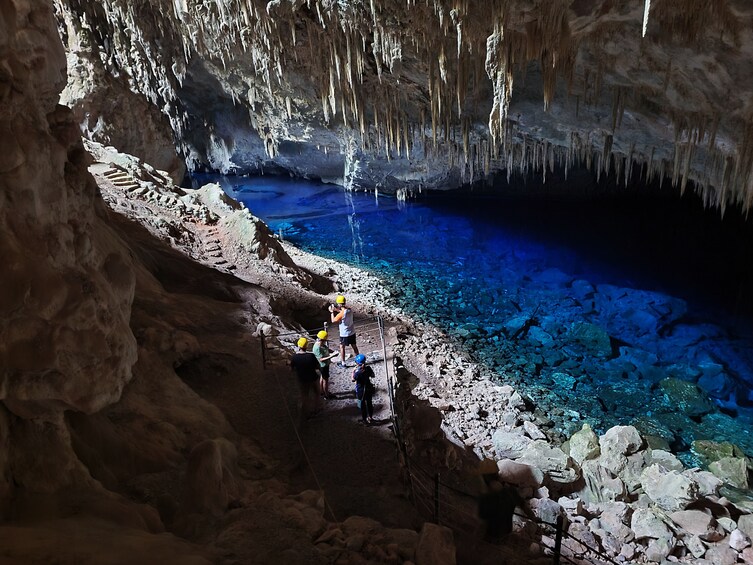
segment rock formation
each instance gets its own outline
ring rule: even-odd
[[[745,78],[738,76],[749,44],[749,14],[740,1],[614,4],[587,2],[347,4],[330,2],[210,3],[93,3],[8,0],[0,11],[0,296],[0,549],[8,562],[214,562],[273,563],[454,562],[453,538],[445,527],[389,528],[359,515],[331,521],[320,491],[289,492],[281,466],[209,398],[218,380],[247,383],[232,415],[259,437],[279,433],[279,407],[265,401],[261,354],[248,343],[254,328],[300,328],[297,318],[317,309],[334,286],[322,273],[302,267],[250,212],[227,200],[216,185],[188,193],[169,181],[182,170],[168,146],[174,142],[192,167],[244,170],[273,167],[359,186],[401,190],[471,181],[494,171],[566,169],[582,161],[626,178],[641,161],[644,176],[669,174],[678,185],[694,180],[711,203],[748,205],[751,192]],[[585,553],[579,540],[625,560],[704,559],[715,564],[751,560],[751,503],[719,496],[722,482],[745,489],[749,462],[735,446],[700,442],[693,448],[709,462],[710,473],[687,468],[628,425],[597,435],[586,426],[561,447],[547,443],[548,424],[512,387],[495,385],[453,351],[428,350],[434,336],[415,327],[403,347],[414,348],[413,364],[434,354],[438,371],[451,366],[453,379],[427,379],[412,391],[411,423],[420,441],[435,441],[442,431],[460,445],[500,459],[500,475],[523,488],[538,519],[568,517],[571,554]],[[539,89],[550,113],[536,123],[511,91],[525,69],[527,89]],[[80,133],[156,158],[152,166],[94,143],[81,144]],[[65,95],[73,110],[56,104],[66,81],[66,56],[57,34],[55,15],[69,49],[69,66],[77,69]],[[426,457],[459,467],[456,445],[443,443]],[[593,328],[579,327],[573,338],[598,351],[607,345]],[[603,140],[592,137],[607,92],[614,98]],[[663,386],[701,414],[708,408],[675,382]],[[617,57],[618,43],[647,61],[645,76],[633,59]],[[726,82],[692,80],[690,71],[728,74]],[[532,540],[540,536],[530,521],[517,525]],[[617,42],[640,29],[647,43]],[[666,83],[650,88],[662,63]],[[296,309],[289,305],[282,290],[295,289]],[[481,416],[495,422],[494,430],[477,428]],[[668,46],[677,53],[670,66],[661,55]],[[675,135],[654,128],[672,121]],[[563,77],[577,95],[565,98]]]
[[[665,180],[684,190],[690,182],[710,205],[749,207],[753,199],[753,117],[749,102],[753,90],[749,70],[753,38],[750,7],[742,0],[685,0],[670,2],[591,0],[498,0],[480,3],[466,0],[375,1],[335,2],[328,0],[137,1],[109,0],[100,3],[54,0],[72,71],[65,102],[75,107],[84,134],[144,157],[142,150],[169,158],[164,148],[169,135],[190,169],[206,168],[227,172],[287,171],[352,187],[407,192],[428,188],[446,188],[502,175],[566,175],[569,169],[585,167],[619,182]],[[120,104],[105,109],[101,102],[117,98]],[[152,139],[136,141],[136,129]],[[117,128],[126,123],[139,124],[133,128]]]
[[[65,57],[50,4],[43,0],[3,2],[0,19],[0,264],[0,475],[0,560],[18,563],[192,563],[229,562],[260,563],[362,561],[370,558],[402,562],[414,559],[422,537],[415,531],[385,528],[378,522],[352,516],[340,523],[327,519],[321,493],[308,490],[288,491],[284,470],[249,437],[232,428],[224,413],[194,390],[200,377],[229,374],[237,383],[258,376],[262,387],[272,382],[261,373],[258,348],[248,348],[249,336],[259,323],[284,325],[275,310],[285,312],[285,302],[260,287],[190,260],[191,252],[221,270],[216,244],[224,226],[215,212],[220,209],[236,237],[231,248],[237,269],[259,262],[260,277],[299,289],[326,282],[295,265],[260,222],[210,188],[191,198],[169,182],[167,174],[124,155],[96,164],[83,146],[73,111],[56,103],[65,83]],[[127,209],[140,211],[146,227],[115,213],[103,203],[101,189],[115,206],[114,191],[130,194],[135,203],[120,203]],[[271,422],[258,436],[278,433],[280,426],[264,409],[279,415],[280,405],[262,401],[249,428]],[[185,243],[185,252],[173,251],[168,243]],[[108,151],[90,144],[92,152],[103,157]]]

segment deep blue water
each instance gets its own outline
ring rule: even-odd
[[[382,277],[400,307],[442,328],[476,354],[477,358],[510,380],[551,413],[558,429],[571,434],[586,420],[599,432],[614,424],[637,424],[642,431],[661,437],[690,463],[696,462],[688,447],[694,439],[731,440],[753,455],[749,410],[753,400],[753,326],[750,321],[751,248],[745,234],[724,235],[718,219],[663,199],[647,204],[644,196],[613,201],[584,203],[510,199],[479,193],[426,195],[409,203],[371,193],[352,193],[331,185],[274,177],[243,178],[195,175],[195,183],[219,182],[229,195],[242,202],[282,238],[312,252],[369,269]],[[708,392],[710,402],[667,393],[666,378],[695,383]],[[531,327],[516,336],[520,321],[533,317]]]

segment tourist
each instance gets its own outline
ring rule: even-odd
[[[352,309],[346,305],[346,298],[342,295],[336,296],[336,304],[329,306],[332,323],[339,323],[340,347],[340,358],[339,367],[345,367],[345,349],[347,345],[351,346],[355,355],[360,354],[356,342],[356,336]]]
[[[330,373],[329,368],[332,357],[333,358],[339,354],[330,350],[326,341],[328,333],[324,330],[318,332],[316,341],[312,350],[313,353],[319,361],[321,377],[320,382],[320,389],[321,395],[328,399],[334,398],[334,395],[330,394],[329,389],[329,379]]]
[[[356,367],[352,376],[352,381],[355,382],[355,388],[357,403],[361,411],[361,417],[364,424],[369,425],[374,424],[373,417],[373,407],[372,398],[376,388],[370,380],[374,375],[372,368],[366,365],[366,358],[362,353],[355,356]]]
[[[300,391],[300,411],[301,423],[310,415],[314,413],[318,407],[318,381],[321,371],[319,361],[315,355],[306,351],[308,341],[306,337],[301,337],[297,342],[298,350],[292,357],[290,363],[291,368],[296,372]]]

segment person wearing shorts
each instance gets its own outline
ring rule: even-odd
[[[320,382],[320,393],[327,399],[333,399],[334,395],[330,394],[329,389],[329,378],[330,374],[329,367],[332,358],[338,355],[338,352],[333,353],[329,348],[326,340],[328,335],[326,331],[323,330],[318,332],[316,341],[313,347],[312,352],[316,357],[319,362],[321,375]]]
[[[352,309],[346,305],[346,300],[344,296],[338,295],[336,299],[336,304],[329,307],[332,323],[339,323],[340,345],[340,358],[339,367],[345,367],[345,352],[346,346],[351,346],[355,356],[360,353],[356,344],[356,336],[353,313]]]

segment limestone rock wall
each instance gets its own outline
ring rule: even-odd
[[[107,68],[97,44],[91,36],[92,32],[86,21],[73,18],[71,12],[59,12],[61,36],[65,43],[68,71],[68,82],[60,97],[60,103],[71,108],[84,137],[103,144],[116,146],[128,153],[147,160],[159,169],[168,172],[175,182],[181,182],[185,173],[185,164],[176,153],[172,130],[166,116],[142,94],[131,90],[126,77]]]
[[[101,61],[102,74],[123,80],[169,118],[179,151],[192,169],[209,168],[227,172],[287,171],[356,187],[400,191],[447,187],[483,179],[493,173],[545,175],[581,166],[626,183],[635,176],[665,178],[684,190],[690,181],[712,206],[750,205],[753,162],[750,55],[753,48],[752,9],[742,0],[655,2],[632,0],[618,3],[605,0],[498,0],[480,3],[463,0],[400,1],[258,0],[156,2],[111,0],[95,3],[55,0],[61,27],[82,60]],[[103,119],[126,124],[116,107]],[[88,81],[110,87],[99,70]],[[77,81],[81,82],[88,69],[81,66]]]
[[[0,7],[0,327],[0,542],[4,561],[22,563],[178,562],[182,563],[257,562],[327,563],[341,556],[348,562],[365,562],[373,548],[394,544],[407,562],[416,554],[417,534],[354,521],[337,529],[324,518],[324,502],[318,492],[289,496],[276,463],[257,447],[252,437],[235,432],[219,408],[196,392],[223,375],[245,382],[251,376],[275,386],[261,371],[260,351],[249,345],[249,335],[262,319],[280,325],[269,291],[198,263],[158,239],[138,223],[107,209],[88,169],[93,161],[84,148],[71,110],[56,104],[65,83],[65,58],[51,7],[46,0],[7,0]],[[180,189],[150,190],[167,178],[150,166],[133,168],[140,176],[131,206],[154,210],[147,196],[157,193],[166,214],[195,225],[179,235],[216,254],[218,218],[194,201],[176,202]],[[235,210],[251,223],[237,249],[279,267],[268,276],[279,279],[290,259],[268,233],[260,233],[247,211]],[[126,162],[120,170],[100,163],[112,190],[126,176]],[[259,418],[268,429],[280,428],[277,418]],[[145,216],[168,227],[160,214],[141,212]],[[263,392],[260,405],[280,410]],[[204,196],[219,199],[219,193],[204,190]],[[300,270],[301,284],[312,279]],[[259,392],[249,383],[250,399]]]
[[[70,441],[61,417],[64,410],[94,412],[118,399],[136,360],[136,342],[128,324],[135,282],[128,253],[103,220],[104,209],[96,187],[86,168],[89,161],[70,110],[57,105],[58,94],[65,85],[65,54],[59,39],[51,6],[46,1],[6,1],[0,14],[0,242],[0,264],[4,265],[0,285],[0,401],[4,404],[0,437],[0,496],[6,491],[4,478],[11,476],[15,485],[59,485],[89,475],[71,458]],[[17,446],[24,444],[29,451],[25,456]]]

